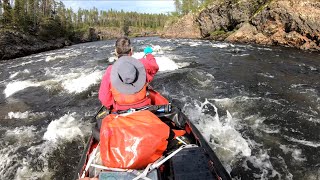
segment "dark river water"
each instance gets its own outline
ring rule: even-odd
[[[320,54],[301,51],[296,49],[232,44],[206,41],[151,38],[132,39],[135,52],[134,56],[138,58],[143,56],[143,48],[148,45],[153,45],[160,70],[151,85],[182,109],[185,114],[194,122],[218,155],[228,171],[237,179],[293,179],[320,180]],[[114,41],[102,41],[76,45],[62,49],[37,54],[17,59],[0,62],[0,179],[72,179],[86,141],[91,131],[91,119],[100,106],[97,96],[100,81],[105,69],[113,61]]]

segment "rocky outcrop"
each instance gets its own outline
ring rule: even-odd
[[[28,55],[41,52],[60,48],[71,45],[75,43],[81,43],[95,41],[99,40],[99,37],[94,28],[90,28],[83,32],[76,32],[70,40],[62,37],[60,38],[55,38],[51,37],[51,39],[45,40],[45,38],[23,33],[15,30],[4,30],[0,31],[0,60],[11,59]]]
[[[112,39],[123,36],[124,34],[120,28],[114,27],[110,27],[106,28],[97,28],[97,30],[99,37],[101,40]]]
[[[224,1],[215,1],[207,8],[201,11],[197,19],[198,24],[199,22],[202,37],[209,37],[214,38],[214,34],[215,36],[219,31],[221,32],[217,34],[222,34],[222,32],[228,32],[233,31],[240,28],[244,22],[248,22],[252,16],[259,8],[261,4],[265,4],[268,0],[237,0],[239,1],[231,0],[226,0]]]
[[[90,28],[88,29],[83,32],[76,32],[71,39],[72,42],[75,43],[82,43],[96,41],[100,39],[100,38],[95,28]]]
[[[264,8],[261,12],[257,13],[257,15],[253,17],[250,23],[257,28],[258,32],[263,34],[270,39],[271,43],[277,45],[293,46],[302,49],[320,50],[320,45],[319,47],[320,39],[320,23],[319,19],[320,15],[320,2],[316,0],[294,0],[283,0],[279,1],[273,1]]]
[[[162,36],[168,38],[201,38],[201,34],[198,23],[196,21],[196,17],[194,14],[190,13],[188,15],[184,16],[178,20],[168,21],[164,27],[163,34]]]
[[[320,21],[318,20],[320,16],[320,2],[317,0],[237,0],[239,1],[229,0],[225,1],[216,1],[208,8],[200,12],[197,22],[199,23],[202,37],[221,40],[225,40],[233,42],[254,43],[272,45],[280,45],[294,47],[307,50],[320,50]]]
[[[43,41],[33,36],[24,34],[16,31],[5,30],[7,31],[1,31],[0,34],[0,60],[10,59],[24,56],[39,52],[46,51],[63,47],[70,44],[70,41],[67,40],[63,38],[55,39],[56,40]]]

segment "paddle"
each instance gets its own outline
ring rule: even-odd
[[[102,109],[103,111],[104,106],[102,105],[92,118],[91,121],[91,122],[95,122],[96,118],[101,111]]]

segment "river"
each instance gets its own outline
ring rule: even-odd
[[[306,52],[291,48],[269,47],[184,39],[183,40],[155,38],[132,38],[136,58],[143,57],[143,48],[147,45],[154,45],[156,61],[161,68],[151,85],[180,108],[198,127],[219,157],[226,168],[237,179],[320,179],[320,53]],[[106,68],[114,59],[114,41],[101,41],[76,45],[57,50],[45,52],[24,57],[0,62],[0,179],[71,179],[91,130],[91,119],[100,106],[97,95],[101,78]]]

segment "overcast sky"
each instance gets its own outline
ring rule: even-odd
[[[110,9],[119,10],[123,9],[125,11],[133,11],[143,13],[164,13],[171,12],[175,10],[174,5],[174,1],[172,0],[118,0],[76,0],[61,0],[65,5],[66,7],[70,7],[75,11],[76,11],[80,8],[85,9],[89,9],[95,7],[99,9],[97,10],[108,10]]]

